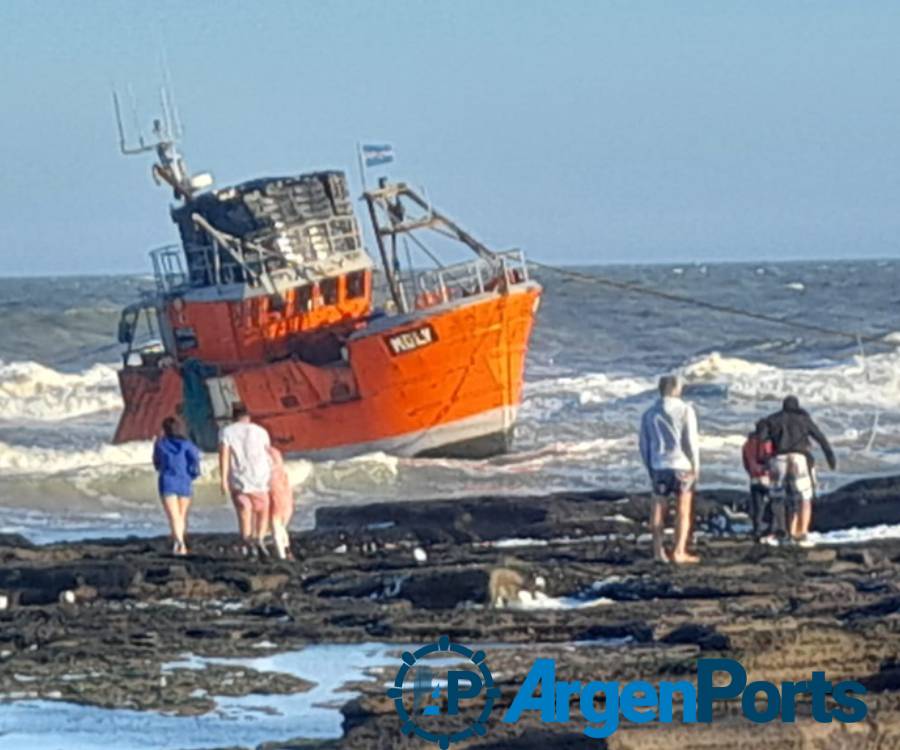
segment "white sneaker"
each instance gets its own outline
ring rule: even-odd
[[[762,538],[760,543],[773,547],[778,547],[781,543],[779,539],[773,535],[769,535]]]

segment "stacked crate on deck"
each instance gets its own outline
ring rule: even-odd
[[[261,254],[252,248],[244,248],[244,262],[258,275],[264,265],[268,270],[325,259],[332,252],[351,252],[361,247],[359,232],[353,213],[345,176],[339,172],[322,172],[294,177],[262,179],[196,197],[183,207],[173,210],[173,218],[178,225],[184,245],[190,278],[193,285],[200,286],[214,282],[215,257],[211,239],[193,224],[191,215],[198,212],[216,229],[248,241],[271,252]],[[225,249],[219,249],[219,279],[225,283],[245,281],[244,270]]]

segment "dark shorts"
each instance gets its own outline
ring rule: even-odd
[[[193,493],[193,488],[191,479],[182,478],[160,477],[158,484],[159,495],[161,499],[172,496],[192,498]]]
[[[693,473],[688,471],[681,471],[669,469],[655,470],[652,473],[653,494],[662,497],[668,497],[692,490],[695,482]]]

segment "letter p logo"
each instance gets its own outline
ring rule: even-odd
[[[454,670],[448,672],[448,700],[447,715],[457,715],[459,711],[459,700],[473,698],[479,695],[483,687],[483,683],[479,674],[468,670]],[[463,682],[462,689],[459,683]]]

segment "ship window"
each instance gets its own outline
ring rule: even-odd
[[[195,349],[198,345],[196,334],[193,328],[175,328],[175,338],[177,349],[182,350]]]
[[[346,296],[349,299],[358,298],[364,296],[365,292],[365,271],[357,271],[347,275],[346,280],[347,289]]]
[[[312,309],[311,298],[311,287],[308,285],[296,287],[295,294],[295,309],[297,313],[304,313],[309,311]]]
[[[337,278],[329,278],[320,282],[320,291],[324,304],[329,305],[337,304],[338,298]]]

